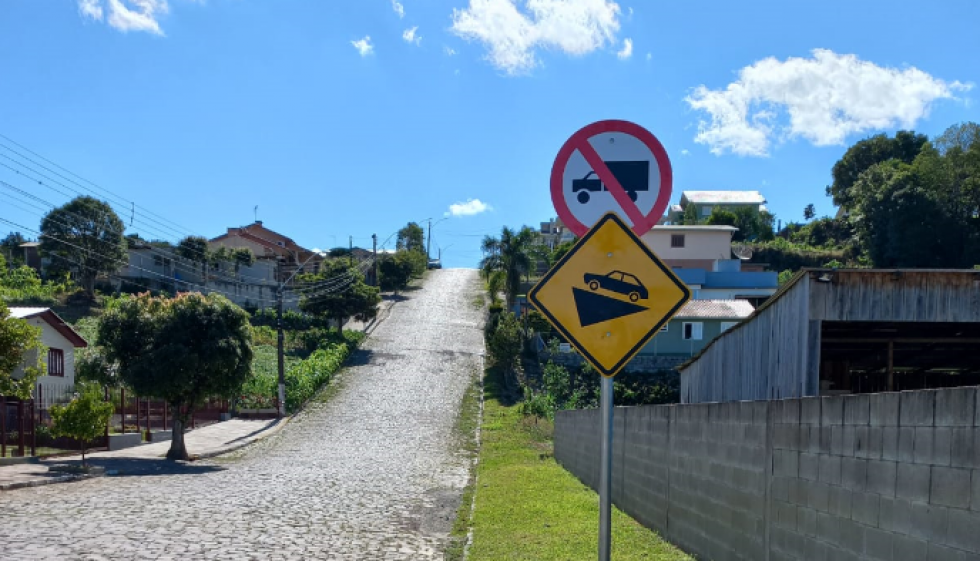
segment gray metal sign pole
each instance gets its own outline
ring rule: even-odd
[[[599,547],[599,561],[609,561],[611,552],[611,504],[612,482],[613,436],[613,377],[603,377],[601,381],[600,394],[601,439],[599,492],[600,498]]]

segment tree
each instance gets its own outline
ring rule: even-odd
[[[847,150],[844,155],[834,166],[832,170],[833,183],[826,188],[827,195],[833,197],[834,204],[850,211],[853,203],[852,187],[862,173],[874,165],[895,159],[910,165],[928,140],[927,136],[908,131],[898,131],[894,137],[881,134],[859,141]]]
[[[383,255],[379,258],[380,288],[385,291],[396,291],[401,290],[407,287],[413,277],[414,271],[414,265],[412,259],[411,252],[405,251],[400,251],[393,255]]]
[[[212,260],[212,252],[210,251],[207,239],[201,236],[188,236],[179,241],[174,251],[176,255],[193,263],[201,265],[202,282],[206,285],[208,276],[207,269],[208,265]],[[221,255],[228,255],[226,252]]]
[[[19,232],[10,232],[0,243],[0,251],[7,259],[11,264],[18,263],[23,261],[23,254],[19,246],[27,241]]]
[[[523,344],[520,322],[515,315],[509,312],[501,313],[495,328],[487,339],[487,349],[497,365],[506,368],[509,372],[516,366]]]
[[[683,213],[680,220],[682,225],[697,225],[700,221],[698,216],[697,207],[693,204],[689,203],[683,207]]]
[[[209,398],[228,398],[236,394],[250,375],[252,358],[251,331],[247,313],[218,294],[183,293],[174,298],[156,297],[143,294],[119,301],[104,313],[98,329],[98,344],[105,350],[106,360],[116,365],[121,381],[139,395],[160,398],[167,402],[174,419],[172,442],[166,458],[174,460],[187,460],[188,455],[184,441],[184,432],[192,411]]]
[[[729,210],[718,207],[714,208],[706,223],[710,225],[726,225],[733,226],[739,229],[733,234],[732,240],[737,242],[746,241],[767,241],[773,239],[774,235],[772,229],[774,217],[769,213],[745,206],[739,206]]]
[[[37,379],[45,366],[41,358],[44,347],[41,341],[41,329],[32,325],[27,321],[11,317],[9,310],[4,302],[0,299],[0,395],[16,397],[22,399],[30,399]],[[15,370],[21,371],[15,377]]]
[[[74,270],[84,291],[90,298],[94,296],[95,281],[98,276],[112,274],[127,261],[127,244],[123,236],[124,224],[107,203],[88,196],[81,196],[49,212],[41,222],[40,252],[51,259],[56,268]]]
[[[423,228],[414,222],[409,222],[406,226],[399,230],[396,241],[396,248],[400,250],[416,251],[425,254],[424,233]]]
[[[97,384],[80,384],[80,392],[66,405],[53,404],[49,410],[53,423],[52,432],[53,436],[64,436],[79,440],[82,455],[82,465],[86,465],[86,454],[88,442],[103,434],[115,407],[110,403],[104,401]]]
[[[336,320],[338,329],[342,331],[344,321],[348,318],[352,317],[360,321],[367,321],[377,316],[377,307],[380,302],[380,290],[365,283],[363,274],[356,268],[350,268],[346,258],[325,262],[320,273],[316,275],[302,275],[301,281],[309,283],[321,283],[321,289],[314,288],[304,295],[300,302],[300,309],[313,315]]]
[[[804,212],[804,219],[809,221],[815,218],[816,213],[814,204],[810,203],[805,207]]]
[[[558,244],[552,251],[549,260],[549,266],[554,266],[559,261],[574,247],[575,241],[569,241]]]
[[[531,249],[537,234],[530,227],[525,226],[516,232],[508,227],[504,227],[499,238],[489,236],[484,238],[482,247],[486,255],[481,261],[480,268],[485,279],[489,279],[491,274],[496,271],[504,273],[508,309],[512,308],[521,285],[521,276],[529,273],[532,264]]]

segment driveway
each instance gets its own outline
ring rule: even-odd
[[[472,304],[482,285],[475,270],[442,270],[433,272],[423,288],[405,294],[340,376],[336,394],[324,402],[314,402],[277,434],[228,458],[179,466],[157,463],[162,469],[133,469],[114,476],[73,483],[0,493],[0,550],[6,559],[440,559],[468,473],[469,457],[460,451],[453,430],[462,396],[482,363],[482,312]]]

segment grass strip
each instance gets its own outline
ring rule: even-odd
[[[490,368],[485,379],[485,397],[475,507],[472,522],[473,540],[468,557],[469,561],[531,560],[575,561],[596,559],[598,547],[598,495],[554,462],[551,437],[554,426],[548,421],[534,421],[519,414],[517,400],[505,394],[500,373]],[[676,561],[693,559],[614,507],[612,523],[613,558],[620,560],[645,560]]]

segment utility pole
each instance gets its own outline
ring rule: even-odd
[[[374,267],[374,286],[378,287],[380,286],[379,269],[378,259],[377,252],[377,234],[372,234],[373,245]]]
[[[285,287],[300,271],[305,265],[318,254],[314,252],[301,264],[296,269],[288,279],[282,280],[282,258],[277,259],[277,278],[280,280],[277,288],[277,348],[278,370],[278,417],[281,418],[285,416],[285,385],[284,352],[283,302]]]
[[[432,222],[431,217],[428,221],[428,228],[427,251],[427,260],[431,258],[431,234]]]
[[[285,415],[285,382],[284,359],[284,340],[283,317],[283,300],[285,284],[282,280],[281,273],[281,260],[276,262],[280,280],[277,292],[277,348],[278,370],[278,417],[282,419]]]

